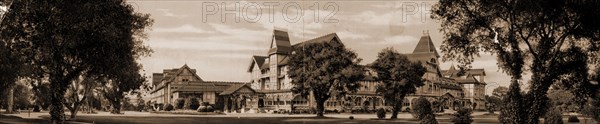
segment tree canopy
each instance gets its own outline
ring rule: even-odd
[[[50,83],[50,87],[54,92],[50,95],[52,103],[51,118],[54,122],[62,123],[64,114],[62,106],[65,92],[71,81],[84,73],[112,78],[118,78],[122,67],[128,65],[122,63],[135,63],[139,57],[146,56],[152,51],[142,43],[146,39],[145,29],[153,23],[148,14],[134,13],[134,8],[123,0],[98,0],[94,1],[60,0],[39,1],[31,0],[23,0],[21,1],[12,1],[8,10],[0,25],[0,42],[17,50],[9,53],[26,59],[21,63],[28,64],[40,72],[37,77],[43,77],[47,76]]]
[[[291,82],[293,85],[292,92],[298,93],[304,96],[312,95],[316,101],[317,107],[317,116],[323,116],[324,108],[324,102],[330,97],[335,96],[339,98],[350,92],[356,92],[360,85],[358,81],[364,78],[364,68],[357,64],[361,61],[354,52],[347,49],[345,47],[336,37],[332,41],[328,42],[305,43],[295,48],[293,53],[290,56],[288,76],[293,80]]]
[[[588,65],[597,65],[600,45],[600,24],[594,21],[600,14],[599,1],[557,1],[535,0],[476,0],[472,1],[462,0],[457,1],[449,0],[442,0],[432,8],[432,17],[441,21],[444,38],[441,49],[444,54],[444,60],[455,60],[461,62],[463,67],[467,67],[482,51],[497,55],[498,65],[504,72],[513,77],[511,85],[521,79],[523,71],[530,71],[532,75],[529,90],[524,96],[527,101],[522,101],[530,108],[522,108],[527,110],[522,122],[516,123],[539,123],[539,117],[544,115],[548,99],[545,95],[552,84],[567,77],[586,77],[575,82],[577,91],[582,91],[580,95],[587,96],[598,86],[587,81]],[[502,113],[514,115],[514,113]],[[576,70],[580,72],[574,74]]]
[[[377,93],[382,96],[389,103],[393,105],[393,112],[391,118],[397,118],[397,114],[402,107],[402,103],[405,97],[406,96],[412,93],[415,93],[417,88],[424,85],[423,75],[424,75],[426,71],[424,67],[419,63],[411,62],[407,57],[407,56],[399,53],[392,48],[387,48],[378,53],[378,57],[370,66],[377,74],[376,80],[380,81],[377,87]]]

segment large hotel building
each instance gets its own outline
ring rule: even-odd
[[[154,73],[153,82],[156,86],[152,93],[153,101],[157,103],[174,103],[174,99],[189,97],[199,97],[225,109],[231,109],[233,104],[238,109],[253,111],[258,109],[265,110],[289,110],[293,107],[297,109],[305,109],[316,107],[315,102],[311,97],[305,97],[292,93],[291,79],[287,76],[289,56],[296,47],[304,43],[321,42],[342,42],[336,33],[329,34],[295,44],[291,44],[288,32],[280,30],[274,30],[267,53],[263,55],[253,55],[246,71],[251,74],[251,80],[245,83],[231,82],[211,82],[203,81],[195,73],[196,69],[191,69],[186,65],[178,69],[166,70],[162,73]],[[446,70],[442,70],[439,66],[439,55],[428,33],[424,33],[412,53],[405,53],[411,61],[421,62],[427,70],[423,77],[426,81],[425,85],[417,88],[417,92],[406,97],[404,101],[403,110],[409,109],[413,99],[423,96],[430,100],[437,100],[449,108],[459,106],[475,107],[475,109],[484,109],[485,84],[485,69],[471,69],[461,73],[453,66]],[[324,103],[327,110],[339,110],[357,108],[366,108],[370,109],[390,107],[383,98],[376,93],[376,87],[379,82],[375,80],[376,74],[367,67],[366,72],[366,78],[360,81],[361,87],[356,93],[349,94],[342,98],[332,97]],[[187,78],[177,78],[177,75],[185,76]],[[224,105],[219,105],[220,101]]]

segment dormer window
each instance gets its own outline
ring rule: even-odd
[[[188,79],[182,79],[183,82],[188,82],[190,80]]]

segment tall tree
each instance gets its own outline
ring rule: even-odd
[[[141,56],[148,55],[150,49],[142,44],[145,37],[144,30],[153,23],[148,14],[135,13],[133,7],[122,0],[98,0],[94,1],[60,0],[39,1],[31,0],[13,1],[0,25],[0,38],[3,44],[10,44],[10,46],[18,46],[18,51],[12,53],[27,58],[25,62],[41,70],[48,77],[48,81],[53,92],[49,95],[52,103],[50,112],[53,123],[63,123],[64,112],[63,108],[64,96],[69,84],[85,71],[90,75],[105,75],[110,77],[120,73],[116,72],[122,63],[133,62]]]
[[[120,74],[112,78],[106,78],[107,85],[103,86],[101,91],[103,95],[111,104],[114,109],[110,112],[116,114],[120,114],[122,106],[121,106],[123,102],[130,102],[128,101],[123,101],[126,95],[132,93],[137,92],[136,88],[137,89],[143,88],[143,84],[147,81],[145,76],[142,76],[139,71],[142,65],[135,63],[123,63],[119,66],[122,67],[118,72]]]
[[[424,67],[419,63],[408,60],[407,56],[399,53],[392,48],[386,48],[379,52],[378,57],[370,66],[377,74],[376,79],[381,82],[377,87],[377,93],[382,96],[383,96],[385,100],[393,106],[393,109],[391,118],[393,119],[397,118],[397,113],[401,110],[403,101],[406,96],[412,93],[415,93],[417,88],[424,85],[423,75],[424,75],[426,71]]]
[[[0,97],[0,101],[4,101],[8,102],[7,105],[6,113],[13,113],[14,93],[14,89],[16,86],[15,82],[17,82],[19,69],[21,66],[19,57],[15,53],[18,49],[18,47],[14,45],[9,43],[5,43],[4,40],[0,40],[3,43],[0,43],[0,56],[3,56],[0,59],[0,91],[4,92],[5,91],[9,91],[5,93],[10,97]],[[0,3],[0,24],[2,23],[8,10],[8,6],[12,3],[9,1],[2,0]],[[7,100],[2,100],[5,99]]]
[[[496,88],[492,91],[492,96],[495,97],[502,99],[505,97],[508,92],[508,88],[504,86],[500,86]]]
[[[93,91],[99,84],[95,81],[97,77],[92,77],[88,75],[82,75],[77,79],[73,81],[72,82],[67,90],[65,97],[65,101],[64,105],[70,110],[71,115],[70,119],[75,119],[77,114],[81,107],[87,99],[89,99],[90,95]]]
[[[511,84],[517,85],[523,71],[530,71],[532,75],[528,92],[523,96],[526,101],[522,101],[527,107],[522,117],[523,121],[518,123],[539,123],[540,116],[544,115],[548,101],[546,94],[550,86],[564,75],[571,74],[571,70],[581,67],[586,67],[587,63],[579,63],[578,59],[587,58],[586,56],[597,56],[600,42],[600,25],[594,20],[600,15],[599,11],[600,1],[557,1],[535,0],[461,0],[457,1],[441,0],[432,9],[432,17],[441,21],[442,31],[445,35],[441,49],[444,54],[444,60],[456,60],[462,63],[462,66],[468,66],[481,51],[495,54],[498,58],[498,66],[512,77]],[[586,92],[582,94],[590,94],[586,88],[595,88],[593,87],[582,87],[578,89]],[[598,64],[598,59],[588,59],[592,65]],[[585,85],[589,85],[589,81],[581,81]],[[516,115],[516,113],[500,113],[505,114]],[[586,70],[578,73],[587,73]],[[576,68],[568,67],[579,66]]]
[[[292,92],[301,94],[306,97],[310,94],[315,99],[317,107],[317,117],[323,117],[324,107],[324,102],[329,98],[333,96],[340,98],[349,92],[356,92],[360,86],[358,82],[360,80],[364,77],[364,68],[358,64],[361,59],[357,58],[356,53],[345,48],[346,47],[336,38],[329,42],[307,42],[295,48],[294,52],[290,56],[288,76],[292,79],[291,83],[293,84]]]

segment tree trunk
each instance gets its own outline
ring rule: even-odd
[[[74,120],[75,119],[77,114],[80,107],[80,104],[76,103],[75,102],[73,109],[70,110],[71,116],[70,115],[71,120]]]
[[[402,108],[402,102],[404,101],[400,100],[399,103],[397,102],[394,104],[391,117],[389,118],[393,119],[397,119],[397,115],[398,113]]]
[[[8,97],[8,101],[7,106],[6,113],[14,113],[14,88],[16,86],[10,86],[9,88]]]
[[[51,99],[51,110],[50,112],[52,123],[56,124],[59,123],[64,123],[64,116],[63,101],[67,86],[64,84],[69,84],[69,82],[52,82],[51,87],[55,92],[52,92]]]
[[[528,109],[528,112],[527,123],[532,124],[538,124],[539,122],[539,118],[546,113],[546,109],[548,108],[547,104],[549,100],[546,94],[548,90],[551,83],[552,82],[544,78],[544,74],[541,73],[543,72],[531,72],[533,73],[532,78],[531,88],[529,93],[526,95],[527,100],[523,102],[526,102],[531,108],[532,109]]]
[[[121,103],[119,101],[121,100],[118,100],[114,102],[110,102],[113,104],[113,108],[111,112],[113,114],[120,114],[121,112],[120,111],[121,107]]]
[[[317,117],[324,117],[324,109],[325,111],[324,107],[324,104],[325,100],[318,98],[316,99],[317,109]]]

